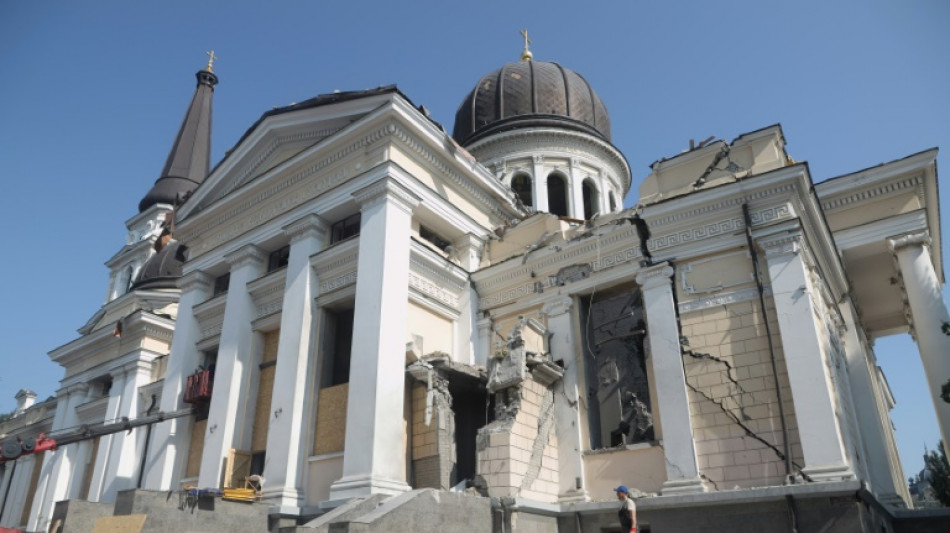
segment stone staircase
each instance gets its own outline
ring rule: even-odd
[[[354,499],[304,525],[279,529],[281,533],[373,533],[410,532],[419,533],[443,531],[462,531],[474,533],[491,533],[492,528],[490,499],[463,493],[440,491],[433,489],[417,489],[392,497],[375,496]]]

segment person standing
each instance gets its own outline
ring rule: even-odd
[[[618,515],[622,532],[637,533],[636,506],[631,497],[628,488],[624,485],[620,485],[615,490],[617,498],[623,503],[618,511]]]

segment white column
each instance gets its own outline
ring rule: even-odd
[[[0,479],[0,526],[5,526],[7,525],[5,520],[6,514],[4,510],[7,506],[7,502],[13,494],[13,487],[9,485],[12,483],[15,470],[14,466],[17,462],[13,461],[9,461],[4,463],[3,475]],[[4,495],[6,495],[6,500],[4,499]]]
[[[534,189],[534,208],[538,211],[549,212],[549,203],[547,187],[547,176],[543,164],[543,156],[536,154],[533,158],[533,176],[532,180]]]
[[[10,481],[12,485],[0,517],[0,526],[5,527],[15,528],[21,525],[20,521],[26,501],[27,493],[29,489],[33,471],[36,461],[40,460],[40,456],[34,455],[26,455],[16,460],[16,471]]]
[[[553,360],[563,362],[564,373],[562,378],[556,386],[563,390],[555,391],[555,426],[558,448],[559,502],[577,502],[590,500],[586,487],[583,460],[583,451],[578,392],[580,354],[576,348],[575,327],[571,311],[573,300],[570,296],[560,296],[553,300],[546,302],[542,307],[541,314],[547,317],[547,331],[551,333],[549,344],[549,350]]]
[[[897,258],[912,316],[913,330],[927,378],[945,450],[950,449],[950,404],[941,399],[942,387],[950,377],[950,336],[942,330],[950,321],[946,305],[943,300],[941,283],[935,271],[931,257],[929,236],[921,233],[890,240],[890,246]]]
[[[110,480],[107,476],[112,447],[116,438],[116,434],[100,436],[99,445],[93,468],[88,497],[89,501],[109,501],[104,496],[104,492]],[[125,372],[120,369],[111,373],[112,381],[104,421],[110,423],[119,418],[122,399],[121,395],[125,385]]]
[[[137,428],[130,432],[124,431],[113,435],[106,476],[100,501],[114,501],[118,491],[135,488],[139,469],[145,428]],[[125,373],[123,385],[120,389],[121,401],[118,417],[134,418],[138,416],[141,406],[139,388],[150,381],[151,373],[151,362],[137,360],[126,365],[121,371]]]
[[[266,464],[263,474],[265,480],[264,497],[286,513],[296,513],[305,502],[303,490],[303,473],[308,449],[304,441],[308,425],[304,423],[308,397],[307,385],[309,377],[313,374],[312,339],[317,283],[316,276],[310,265],[310,256],[321,250],[326,242],[327,224],[316,215],[310,214],[284,228],[284,232],[289,235],[291,244],[284,291],[278,350],[269,417]]]
[[[477,346],[479,346],[478,331],[478,296],[470,282],[463,291],[459,303],[459,310],[462,314],[457,321],[454,341],[455,345],[454,350],[455,360],[468,364],[477,364]],[[472,234],[468,234],[453,243],[456,250],[456,256],[461,267],[470,273],[478,270],[485,244],[484,240]]]
[[[907,507],[897,489],[896,483],[904,483],[902,474],[895,478],[893,474],[895,464],[899,459],[888,447],[887,432],[892,430],[883,426],[888,414],[876,385],[876,367],[872,352],[866,347],[862,337],[858,331],[859,323],[850,298],[838,306],[847,327],[844,337],[844,350],[848,365],[848,375],[851,389],[857,401],[853,402],[865,458],[878,458],[866,461],[870,480],[870,489],[883,503],[899,508]]]
[[[657,397],[662,433],[662,444],[665,456],[667,479],[662,488],[662,494],[704,492],[706,488],[699,473],[692,430],[690,409],[682,358],[672,284],[673,268],[665,263],[643,269],[636,275],[636,282],[641,288],[647,327],[647,341]]]
[[[200,327],[192,309],[210,296],[213,278],[202,271],[194,271],[180,278],[178,282],[181,293],[173,338],[161,394],[160,411],[171,412],[187,407],[183,400],[183,395],[186,378],[197,369],[199,353],[195,345],[200,340]],[[143,486],[152,490],[171,490],[182,475],[183,458],[188,454],[190,418],[176,418],[154,425]]]
[[[805,463],[803,472],[816,481],[852,479],[854,474],[846,455],[842,433],[835,412],[837,399],[827,372],[826,355],[815,318],[816,311],[812,297],[814,290],[811,285],[808,268],[800,242],[801,234],[779,236],[759,240],[759,244],[765,251],[784,355]]]
[[[582,189],[583,178],[576,158],[570,159],[569,180],[568,186],[571,203],[569,210],[570,216],[576,219],[585,220],[583,197],[583,187]]]
[[[336,500],[376,493],[393,494],[409,490],[404,478],[405,458],[402,452],[405,375],[405,345],[407,337],[408,289],[411,214],[419,199],[391,178],[385,178],[354,194],[362,210],[354,320],[354,334],[352,344],[343,471],[343,477],[331,486],[331,499]]]
[[[492,350],[492,342],[493,324],[491,318],[479,318],[477,325],[478,329],[478,343],[475,354],[475,364],[487,368],[488,366],[488,361],[491,356]]]
[[[253,363],[253,332],[251,326],[255,313],[253,301],[247,289],[247,283],[260,277],[266,256],[258,247],[249,244],[226,256],[226,260],[231,265],[229,286],[218,351],[215,374],[199,477],[199,486],[203,488],[222,487],[224,463],[231,448],[239,448],[244,428],[253,422],[254,397],[249,393],[249,378],[254,374],[250,367]]]
[[[67,499],[70,485],[78,485],[82,479],[73,475],[80,455],[79,443],[59,448],[52,452],[44,452],[51,462],[48,471],[43,473],[45,478],[38,485],[30,520],[31,528],[37,530],[46,530],[53,513],[55,502]],[[76,407],[85,401],[89,387],[86,383],[79,383],[60,391],[54,423],[53,431],[77,426],[79,422],[76,413]]]

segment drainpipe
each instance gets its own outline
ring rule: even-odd
[[[760,304],[762,319],[765,327],[770,357],[770,361],[777,398],[781,429],[783,440],[783,451],[786,476],[786,482],[792,478],[792,467],[790,453],[789,435],[784,407],[784,399],[778,375],[778,371],[774,345],[768,319],[764,289],[759,268],[758,254],[752,237],[751,220],[748,204],[744,202],[742,206],[747,244],[752,259],[754,276]],[[786,503],[788,508],[791,531],[797,533],[797,514],[794,500],[791,495],[786,495]]]

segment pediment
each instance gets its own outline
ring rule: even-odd
[[[294,105],[264,115],[227,154],[179,211],[179,217],[183,218],[203,210],[254,181],[304,151],[328,139],[369,113],[387,99],[389,95],[376,95],[358,99],[316,107],[296,109]]]

